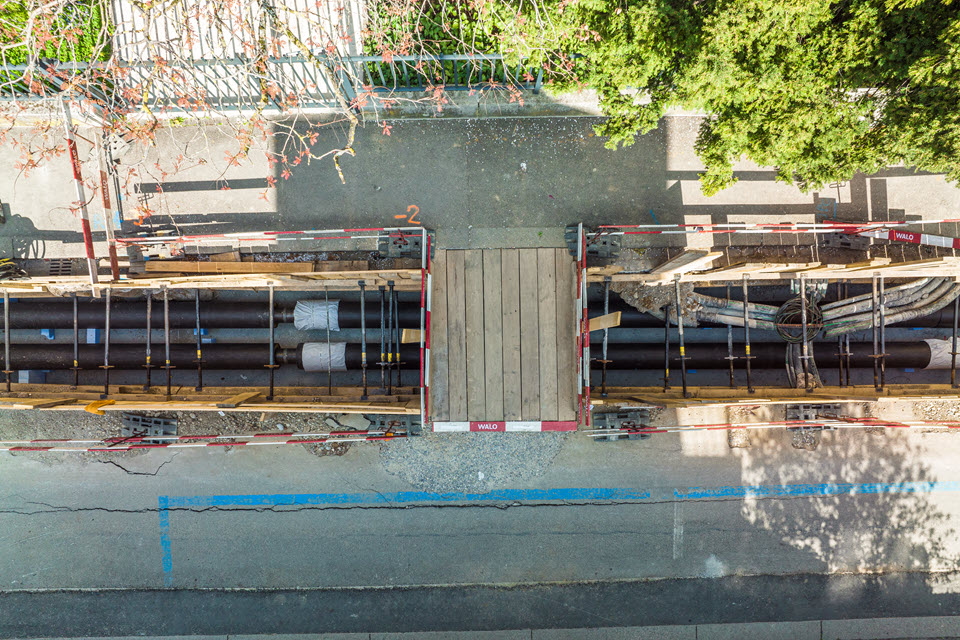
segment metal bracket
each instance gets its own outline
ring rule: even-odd
[[[815,421],[825,416],[839,415],[841,411],[841,404],[789,404],[785,406],[785,419],[788,421]],[[788,430],[835,430],[835,427],[803,426],[788,427]]]
[[[131,413],[123,412],[121,434],[124,438],[141,437],[147,438],[159,436],[177,436],[178,418],[150,417]],[[149,444],[164,444],[171,441],[162,439],[144,439],[143,442]]]
[[[402,234],[395,232],[380,232],[378,239],[378,251],[382,257],[391,258],[408,258],[421,259],[423,238],[420,233]],[[434,231],[427,230],[431,252],[431,259],[435,253],[437,244]]]
[[[409,415],[378,415],[364,414],[363,417],[369,421],[370,425],[369,429],[373,431],[406,431],[409,436],[421,435],[422,431],[422,427],[419,416]]]
[[[613,261],[620,255],[622,235],[596,234],[584,226],[584,232],[588,237],[586,245],[586,257],[595,264],[599,261]],[[568,250],[575,259],[577,255],[578,228],[576,224],[565,227],[565,240]]]
[[[601,436],[594,438],[596,441],[643,440],[650,438],[650,434],[643,433],[639,431],[650,427],[650,410],[645,408],[626,411],[603,413],[592,413],[593,427],[599,430],[608,429],[614,432],[607,436]]]

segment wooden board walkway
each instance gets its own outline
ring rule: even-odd
[[[494,250],[438,250],[432,264],[433,281],[431,327],[431,418],[436,422],[485,421],[571,421],[575,419],[576,385],[575,341],[576,327],[575,264],[566,249],[500,249]]]

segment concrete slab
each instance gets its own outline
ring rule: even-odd
[[[697,636],[697,625],[679,625],[677,626],[621,627],[598,628],[592,629],[554,629],[534,630],[531,636],[532,640],[695,640]]]
[[[706,624],[697,626],[697,640],[821,640],[820,620],[810,621],[734,623],[730,624]]]
[[[529,630],[499,630],[495,631],[472,631],[450,632],[420,632],[398,633],[376,633],[370,634],[370,640],[501,640],[529,640],[531,636]]]
[[[892,640],[896,639],[923,640],[931,639],[946,640],[960,637],[960,617],[952,616],[938,616],[934,617],[900,618],[882,618],[847,620],[823,620],[822,640]]]

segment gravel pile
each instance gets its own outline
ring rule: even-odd
[[[389,444],[381,448],[380,457],[386,471],[401,478],[420,489],[439,492],[481,492],[513,486],[520,482],[542,475],[550,465],[570,435],[565,433],[514,434],[454,433],[450,434],[433,434]]]

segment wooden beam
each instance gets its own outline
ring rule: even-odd
[[[26,409],[41,409],[54,407],[68,404],[72,404],[76,402],[76,398],[71,397],[69,398],[6,398],[0,399],[0,402],[13,404],[15,408]]]
[[[260,391],[252,391],[250,392],[245,392],[237,394],[229,398],[222,402],[218,402],[217,405],[220,408],[235,408],[250,400],[260,396]]]
[[[313,272],[314,268],[313,264],[308,262],[293,263],[275,262],[208,262],[157,260],[150,260],[145,263],[145,269],[146,273],[157,272],[169,273],[222,274],[292,273]]]
[[[680,255],[664,263],[653,269],[651,273],[660,276],[664,279],[671,278],[675,275],[701,270],[711,264],[719,258],[723,256],[723,252],[710,252],[702,250],[686,250]]]
[[[421,332],[419,329],[403,329],[401,337],[401,343],[405,344],[418,343],[420,342]]]
[[[617,311],[609,314],[593,318],[588,320],[589,332],[617,327],[620,325],[621,317],[621,312]]]

